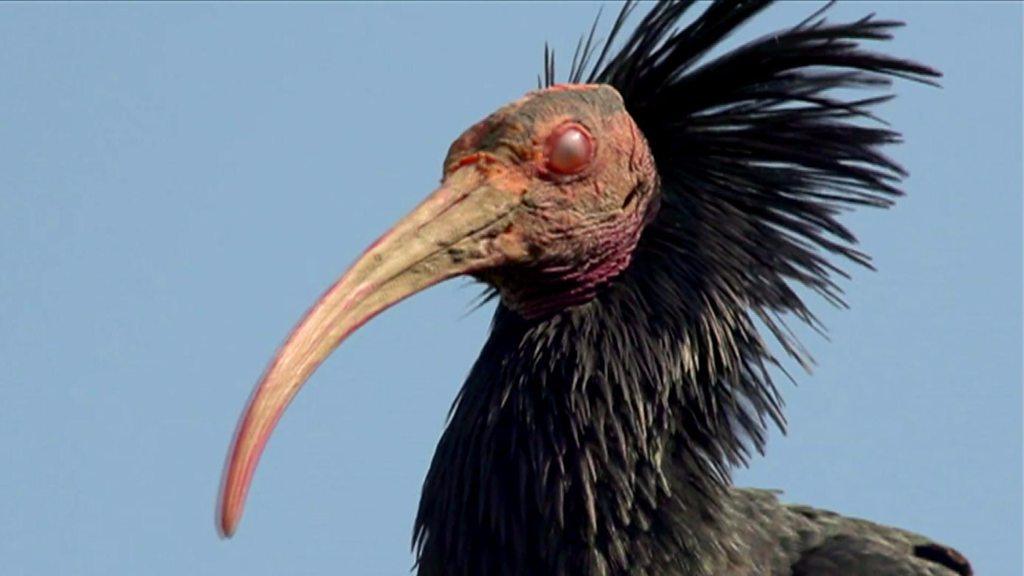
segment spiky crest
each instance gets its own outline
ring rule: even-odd
[[[869,258],[854,248],[855,238],[836,217],[851,206],[889,206],[904,171],[878,149],[898,140],[898,134],[875,121],[870,109],[890,96],[850,99],[846,89],[883,88],[894,76],[928,83],[939,73],[914,63],[862,50],[861,41],[887,40],[898,23],[868,17],[846,24],[828,24],[819,10],[794,27],[756,40],[711,60],[707,54],[769,3],[761,1],[716,2],[685,26],[679,26],[693,1],[657,3],[622,42],[620,38],[636,2],[625,3],[603,44],[594,40],[597,23],[578,45],[567,80],[614,85],[652,148],[660,181],[661,206],[655,220],[646,226],[630,266],[591,301],[542,319],[525,320],[499,303],[491,335],[461,391],[427,478],[414,534],[421,574],[704,574],[703,561],[721,556],[729,535],[715,534],[716,494],[729,483],[729,469],[763,448],[769,420],[782,427],[781,403],[767,368],[776,362],[756,329],[761,321],[789,354],[805,365],[810,361],[781,319],[788,314],[816,326],[815,318],[792,286],[799,283],[841,305],[834,255],[867,267]],[[554,55],[546,46],[541,86],[555,83]]]

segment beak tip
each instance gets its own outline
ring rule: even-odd
[[[237,496],[229,489],[232,484],[230,481],[230,473],[225,473],[226,477],[223,486],[218,495],[215,518],[215,528],[220,539],[224,540],[231,539],[234,535],[240,522],[242,513],[242,504],[237,500]]]
[[[220,539],[227,540],[232,538],[236,531],[238,523],[238,518],[232,516],[225,512],[216,520],[216,528]]]

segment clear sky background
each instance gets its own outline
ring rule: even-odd
[[[389,310],[350,339],[317,374],[289,410],[263,459],[238,536],[221,542],[214,531],[213,510],[225,450],[248,393],[278,344],[314,298],[377,236],[435,186],[447,146],[464,128],[535,86],[544,40],[553,42],[564,74],[577,36],[591,24],[597,4],[244,5],[177,4],[40,5],[0,4],[0,479],[0,556],[4,575],[404,574],[413,563],[408,544],[420,486],[449,405],[485,337],[491,307],[466,315],[479,288],[455,280]],[[890,152],[909,169],[908,195],[894,210],[855,213],[848,218],[880,271],[858,271],[846,286],[851,311],[814,306],[830,329],[831,343],[803,330],[820,367],[781,386],[788,401],[789,436],[774,435],[766,457],[736,475],[740,484],[783,489],[786,498],[918,531],[962,549],[983,576],[1021,575],[1021,101],[1022,7],[1019,3],[847,4],[833,8],[832,19],[853,19],[872,11],[910,23],[885,50],[926,62],[946,72],[942,90],[902,83],[883,113],[908,139]],[[778,5],[746,27],[737,41],[797,23],[817,5]]]

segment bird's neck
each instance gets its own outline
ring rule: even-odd
[[[490,337],[464,385],[425,482],[415,533],[421,575],[504,574],[618,574],[640,562],[681,562],[713,539],[716,496],[728,484],[729,465],[742,460],[745,449],[743,436],[763,433],[763,404],[773,402],[768,391],[743,391],[744,360],[707,351],[710,325],[719,345],[727,345],[750,327],[736,319],[709,324],[701,297],[679,294],[666,306],[659,271],[670,265],[656,252],[641,256],[627,272],[592,301],[541,321],[524,319],[500,305]]]

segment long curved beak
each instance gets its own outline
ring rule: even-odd
[[[235,531],[242,515],[245,499],[259,458],[277,422],[300,388],[326,357],[349,335],[380,312],[409,296],[451,277],[499,266],[508,260],[495,240],[507,226],[521,195],[489,185],[479,169],[462,169],[451,174],[439,189],[369,247],[342,277],[322,295],[293,330],[258,383],[240,420],[224,471],[218,508],[218,528],[223,536],[230,537]]]

